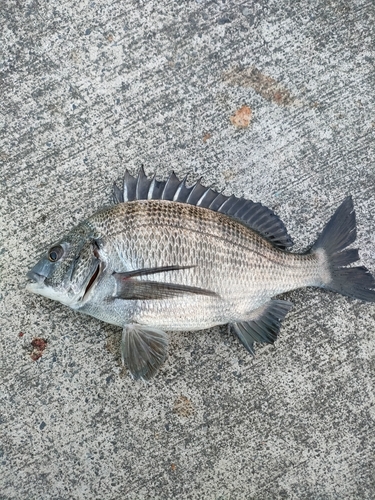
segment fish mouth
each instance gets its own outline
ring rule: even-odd
[[[26,277],[30,280],[28,284],[27,282],[26,289],[31,292],[36,293],[41,293],[41,290],[44,288],[45,282],[46,277],[32,270],[28,272],[27,271]]]
[[[41,259],[41,260],[37,262],[31,270],[27,272],[26,277],[32,282],[28,284],[28,288],[34,289],[44,287],[46,278],[48,277],[51,271],[51,263],[45,259]]]
[[[43,284],[44,280],[45,280],[45,276],[42,275],[37,273],[32,270],[28,272],[27,272],[26,276],[32,283],[30,284]]]
[[[82,300],[86,301],[88,297],[89,292],[91,291],[94,285],[97,281],[97,279],[99,275],[101,266],[100,267],[100,263],[98,263],[93,273],[90,278],[86,287],[83,295]]]

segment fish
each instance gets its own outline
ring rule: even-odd
[[[77,311],[122,328],[121,357],[134,380],[151,380],[168,357],[168,331],[197,331],[228,323],[246,349],[254,355],[254,343],[274,343],[279,333],[282,321],[293,306],[290,301],[276,298],[280,294],[303,287],[318,287],[367,302],[375,302],[375,281],[367,267],[351,265],[359,260],[359,249],[347,248],[356,240],[356,219],[351,195],[346,197],[334,213],[315,243],[304,253],[291,252],[293,242],[280,218],[270,209],[257,202],[220,193],[198,181],[188,186],[186,177],[181,181],[173,171],[165,182],[147,176],[142,168],[135,177],[126,170],[122,186],[113,185],[113,204],[100,209],[48,247],[38,262],[27,274],[29,291],[59,302]]]

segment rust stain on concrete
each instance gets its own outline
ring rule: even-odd
[[[231,85],[236,85],[251,88],[265,99],[279,105],[287,106],[293,103],[295,99],[289,91],[275,79],[267,75],[263,74],[260,70],[253,66],[243,69],[237,68],[225,73],[223,78],[225,82]]]
[[[31,343],[32,348],[33,348],[31,353],[30,354],[31,358],[33,361],[37,361],[43,354],[43,353],[47,346],[47,340],[42,338],[34,338]]]
[[[251,119],[252,114],[252,110],[246,105],[244,105],[238,109],[230,118],[231,123],[236,127],[239,128],[246,128],[249,126]]]
[[[194,406],[191,400],[185,396],[181,395],[174,402],[173,412],[179,416],[182,417],[188,417],[194,414]]]

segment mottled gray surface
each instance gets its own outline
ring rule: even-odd
[[[374,498],[375,395],[375,307],[317,290],[301,290],[287,295],[296,305],[288,316],[275,346],[259,347],[253,360],[225,328],[173,335],[168,362],[151,384],[134,383],[119,363],[119,329],[74,313],[60,304],[25,293],[25,273],[40,249],[111,198],[111,182],[121,177],[126,166],[134,173],[142,163],[147,172],[189,174],[190,181],[202,175],[206,184],[268,204],[282,216],[299,250],[310,245],[339,202],[349,193],[353,194],[357,213],[362,262],[375,272],[375,170],[374,137],[375,129],[374,66],[375,8],[372,0],[190,1],[6,1],[1,3],[1,100],[2,114],[0,192],[0,222],[1,440],[0,499],[165,499]],[[249,128],[237,129],[229,119],[244,103],[253,110]],[[45,338],[48,346],[39,360],[31,360],[32,339]]]

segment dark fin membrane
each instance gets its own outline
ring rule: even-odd
[[[356,238],[356,221],[352,198],[349,196],[341,204],[331,218],[311,250],[312,253],[323,251],[329,270],[330,277],[329,281],[321,283],[322,287],[342,294],[351,297],[370,302],[375,302],[375,280],[367,268],[362,266],[358,267],[345,267],[359,260],[358,249],[347,249],[346,247],[353,243]]]
[[[165,332],[151,327],[132,324],[124,326],[121,345],[121,351],[123,364],[127,366],[132,376],[136,380],[149,380],[154,376],[167,357],[168,338]]]
[[[147,300],[164,299],[176,297],[187,294],[193,294],[209,296],[218,296],[215,292],[201,288],[192,286],[146,280],[139,280],[134,278],[153,274],[189,268],[193,266],[165,266],[167,267],[139,269],[122,273],[112,273],[116,281],[116,291],[114,298],[129,300]]]
[[[279,332],[282,321],[293,305],[291,302],[280,300],[272,300],[263,306],[257,309],[251,313],[251,319],[246,322],[234,323],[233,326],[235,332],[247,350],[254,355],[254,341],[261,343],[273,343],[276,339]]]
[[[137,182],[141,183],[142,179],[144,179],[144,175],[141,174],[144,173],[143,168],[141,168],[138,175],[138,179],[130,175],[130,174],[126,169],[125,173],[123,187],[123,193],[124,201],[133,201],[137,199],[136,197],[137,189]]]
[[[173,201],[176,192],[180,184],[179,180],[173,171],[172,172],[169,177],[164,186],[164,187],[163,191],[161,195],[161,199],[166,200]]]
[[[186,186],[186,178],[180,181],[173,171],[167,181],[158,181],[154,178],[148,179],[142,166],[137,177],[132,177],[126,169],[122,190],[115,183],[113,189],[113,198],[115,203],[120,203],[137,200],[153,199],[174,201],[198,206],[222,213],[240,221],[248,227],[256,231],[276,246],[283,249],[291,247],[293,243],[282,221],[272,210],[258,203],[242,198],[238,198],[233,195],[229,197],[202,185],[200,180],[190,187]]]

